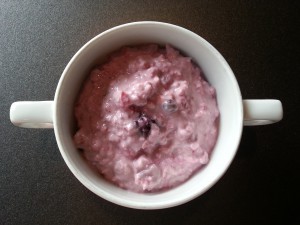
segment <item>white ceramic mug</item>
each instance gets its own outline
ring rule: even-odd
[[[212,45],[196,34],[179,26],[158,22],[135,22],[114,27],[100,34],[88,42],[75,54],[66,67],[61,77],[56,90],[54,101],[28,102],[16,102],[11,105],[10,116],[12,123],[20,127],[35,128],[54,128],[56,139],[61,153],[67,165],[80,182],[97,195],[107,200],[123,206],[142,209],[157,209],[170,207],[182,204],[199,196],[216,183],[225,172],[234,158],[240,142],[243,125],[253,125],[274,123],[282,119],[283,112],[281,102],[277,100],[242,100],[239,86],[231,69],[223,57]],[[75,123],[73,113],[74,103],[83,82],[91,69],[109,53],[125,45],[133,45],[141,43],[149,43],[170,44],[192,58],[202,69],[208,81],[216,89],[218,106],[220,111],[219,135],[209,163],[196,174],[183,184],[170,190],[158,193],[134,193],[120,188],[108,182],[87,164],[78,150],[74,147],[73,138]]]

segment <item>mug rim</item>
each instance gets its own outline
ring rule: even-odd
[[[197,34],[187,29],[173,24],[161,22],[153,21],[141,21],[137,22],[134,22],[122,24],[111,28],[102,32],[94,37],[82,46],[74,55],[68,63],[63,72],[60,78],[55,92],[53,116],[54,130],[58,146],[64,160],[68,167],[79,181],[90,190],[102,198],[120,205],[127,207],[139,209],[158,209],[167,208],[179,205],[187,202],[199,196],[204,193],[220,180],[231,164],[237,151],[241,138],[243,127],[243,115],[242,98],[241,94],[240,89],[235,76],[229,65],[225,59],[218,50],[214,47],[207,41],[203,38]],[[58,106],[61,91],[61,87],[66,80],[65,78],[70,68],[86,48],[103,36],[116,30],[122,29],[129,26],[136,26],[139,25],[150,25],[167,26],[171,28],[178,29],[187,34],[191,35],[195,35],[195,37],[200,38],[209,49],[211,51],[221,60],[223,65],[228,71],[232,76],[229,77],[238,92],[239,96],[235,96],[239,98],[240,117],[239,132],[235,139],[235,143],[233,143],[231,147],[235,149],[234,154],[230,159],[230,161],[222,171],[224,172],[218,174],[212,183],[206,186],[206,188],[199,191],[181,199],[181,201],[176,200],[175,202],[171,200],[167,203],[147,205],[146,202],[144,206],[137,202],[132,201],[130,202],[126,202],[121,199],[117,198],[113,196],[109,196],[104,193],[94,189],[93,185],[90,182],[78,169],[76,165],[72,164],[67,154],[61,141],[62,134],[59,128],[59,124],[57,122]]]

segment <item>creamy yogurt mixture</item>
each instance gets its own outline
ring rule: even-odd
[[[75,115],[78,127],[74,140],[77,148],[82,149],[85,157],[105,178],[122,188],[137,192],[152,192],[169,189],[184,182],[209,161],[210,154],[216,142],[218,131],[218,125],[219,111],[217,105],[215,89],[206,82],[200,69],[187,57],[182,56],[178,51],[168,45],[163,48],[153,44],[139,46],[125,47],[109,56],[107,62],[92,70],[90,75],[85,82],[78,98],[75,108]]]

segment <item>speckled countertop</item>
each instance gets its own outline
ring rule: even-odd
[[[0,139],[1,146],[0,163],[0,224],[100,224],[105,225],[156,224],[206,224],[300,224],[299,213],[299,186],[296,182],[299,178],[299,73],[299,37],[296,33],[299,28],[299,4],[295,1],[158,1],[143,0],[139,1],[109,1],[51,0],[23,1],[1,0],[0,5]],[[64,68],[75,52],[86,42],[100,32],[119,24],[142,20],[152,20],[172,23],[188,28],[205,38],[221,52],[231,66],[237,78],[244,98],[276,98],[282,101],[284,109],[284,118],[280,123],[259,127],[246,127],[236,157],[229,169],[219,182],[203,195],[188,203],[174,208],[150,211],[134,210],[115,205],[96,196],[79,183],[66,166],[57,147],[53,130],[37,130],[14,127],[9,120],[9,109],[12,102],[20,100],[52,100],[57,83]]]

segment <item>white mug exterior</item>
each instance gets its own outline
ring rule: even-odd
[[[26,106],[33,106],[28,103],[17,102],[12,105],[10,114],[12,122],[17,126],[28,127],[50,127],[53,120],[56,139],[62,156],[70,169],[83,185],[99,196],[107,200],[126,207],[142,209],[157,209],[170,207],[182,204],[202,194],[218,181],[228,168],[236,153],[241,137],[243,125],[255,125],[261,123],[266,124],[279,121],[282,117],[282,106],[279,100],[242,100],[238,84],[234,75],[228,64],[217,50],[201,37],[190,31],[174,25],[158,22],[137,22],[121,25],[101,33],[86,44],[75,54],[65,69],[59,81],[53,102],[42,102],[44,106],[49,108],[51,113],[43,112],[45,116],[43,121],[43,116],[33,116],[33,110],[25,112],[31,117],[24,121],[24,111]],[[219,134],[217,142],[211,156],[210,162],[190,179],[183,184],[170,190],[157,193],[135,193],[119,188],[103,179],[96,171],[87,164],[74,145],[73,140],[75,125],[73,111],[75,101],[83,81],[91,68],[104,59],[107,54],[125,45],[131,45],[141,43],[149,43],[170,44],[192,58],[202,69],[209,83],[216,88],[218,105],[220,112]],[[263,106],[266,101],[267,107]]]

